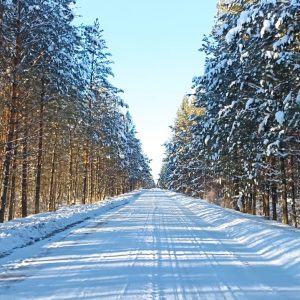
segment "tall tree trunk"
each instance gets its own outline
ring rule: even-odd
[[[269,182],[266,182],[265,186],[264,184],[263,199],[263,213],[265,217],[270,218],[270,202],[269,204],[270,198],[270,189]]]
[[[125,194],[126,192],[126,180],[125,176],[122,176],[122,180],[121,178],[122,182],[122,194]]]
[[[277,207],[278,197],[277,190],[277,186],[275,182],[274,183],[273,181],[271,190],[272,200],[272,218],[273,220],[277,220]]]
[[[89,169],[91,166],[91,157],[89,139],[89,134],[91,133],[92,123],[92,99],[93,98],[89,97],[88,102],[88,109],[89,107],[88,115],[88,137],[86,142],[85,159],[85,165],[83,181],[83,191],[82,204],[86,204],[87,200],[87,198],[89,195]],[[90,85],[90,90],[93,91],[94,71],[95,58],[95,54],[93,52],[92,55],[91,64]]]
[[[100,169],[99,164],[100,166],[100,159],[98,155],[96,159],[95,171],[96,175],[95,173],[95,195],[97,199],[97,201],[101,200],[100,191],[99,193],[100,189],[99,182],[100,182],[99,177],[100,179]]]
[[[250,184],[250,191],[248,186],[247,191],[247,212],[248,214],[252,214],[252,208],[253,196],[251,188],[252,188]]]
[[[21,194],[21,199],[22,213],[22,217],[26,217],[28,213],[28,203],[27,199],[28,191],[28,128],[26,125],[22,142],[22,175]]]
[[[104,162],[99,155],[98,159],[97,168],[97,188],[98,196],[99,200],[103,200],[103,199],[105,192],[105,185],[103,175],[102,169],[103,171]]]
[[[277,220],[277,204],[278,200],[277,185],[274,179],[271,184],[271,188],[272,206],[272,218],[273,220]],[[272,167],[271,170],[273,172],[275,172],[276,166],[276,158],[274,157],[272,157],[271,162]]]
[[[293,224],[297,229],[298,224],[297,223],[297,219],[296,202],[296,192],[295,181],[294,164],[294,158],[292,155],[290,161],[291,180],[291,190],[292,208],[292,220]]]
[[[17,144],[18,140],[18,132],[17,134],[18,128],[18,121],[16,120],[15,132],[16,132],[15,136],[14,149],[13,156],[14,156],[12,168],[11,185],[10,194],[9,209],[8,220],[12,220],[14,217],[15,204],[16,196],[16,180],[17,166],[18,146]]]
[[[288,215],[287,196],[287,184],[286,175],[285,160],[282,156],[280,159],[281,178],[282,182],[282,223],[287,224],[288,224],[289,220]]]
[[[94,174],[95,174],[94,167],[93,159],[91,156],[90,161],[90,194],[89,198],[91,203],[93,203],[94,197],[94,192],[95,184],[94,179],[95,181]]]
[[[70,137],[69,144],[70,142],[69,159],[69,164],[68,181],[68,187],[67,204],[70,205],[71,203],[71,197],[73,190],[73,143],[72,134],[70,131]]]
[[[5,153],[3,167],[4,174],[3,179],[3,183],[1,200],[0,219],[0,223],[4,223],[5,211],[7,202],[8,194],[9,183],[10,173],[11,162],[13,157],[13,153],[14,133],[16,117],[16,110],[15,106],[16,102],[16,95],[14,90],[13,95],[12,106],[10,114],[8,134],[7,136],[7,140],[5,148]],[[15,88],[12,89],[15,90]]]
[[[13,156],[13,150],[14,134],[17,115],[17,107],[19,83],[19,75],[18,75],[21,58],[21,38],[20,34],[21,30],[21,3],[22,2],[18,1],[18,18],[16,24],[16,37],[15,52],[15,56],[13,60],[13,77],[11,91],[11,96],[10,113],[8,125],[8,130],[5,148],[5,153],[3,165],[3,183],[1,199],[0,219],[0,223],[3,223],[5,218],[5,212],[7,203],[9,183],[11,163]]]
[[[49,198],[49,211],[55,211],[55,193],[56,195],[55,188],[55,177],[56,169],[57,151],[58,136],[57,127],[55,130],[55,138],[52,155],[51,164],[51,177],[50,181]]]
[[[80,199],[81,191],[81,176],[80,178],[81,172],[79,172],[79,162],[81,159],[80,151],[80,147],[78,145],[77,147],[75,163],[75,172],[74,189],[75,198],[74,200],[74,204],[76,204],[78,199]]]
[[[89,160],[90,157],[89,152],[89,143],[87,143],[87,144],[84,155],[84,162],[85,160],[84,167],[83,184],[83,189],[82,204],[86,204],[88,188],[88,183],[89,165],[90,165]]]
[[[44,127],[44,99],[45,95],[44,86],[44,81],[42,78],[41,86],[42,88],[40,101],[39,118],[38,142],[38,153],[36,171],[35,193],[35,212],[36,214],[40,212],[40,197],[41,189],[42,169],[43,145]]]
[[[240,186],[239,179],[236,178],[234,181],[234,195],[233,204],[233,208],[238,211],[240,210],[238,205],[238,201],[240,194]],[[134,190],[134,184],[131,188],[131,191]]]
[[[257,211],[256,213],[257,196],[257,193],[255,184],[253,182],[252,187],[252,214],[255,215],[256,215]]]

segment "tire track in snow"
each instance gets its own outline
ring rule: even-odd
[[[43,255],[26,262],[26,273],[34,275],[17,284],[13,283],[8,291],[0,287],[0,299],[92,299],[160,300],[221,299],[273,299],[299,299],[300,285],[297,279],[284,273],[282,269],[268,261],[246,244],[233,240],[225,229],[216,228],[201,216],[207,215],[206,204],[192,208],[186,206],[192,201],[184,196],[160,190],[151,190],[143,194],[136,200],[116,212],[107,214],[89,221],[69,234],[49,243],[43,254],[43,247],[36,252]],[[281,278],[273,278],[274,274]]]
[[[156,208],[154,206],[153,208],[153,212],[149,211],[147,215],[146,219],[142,227],[139,231],[136,240],[139,242],[136,246],[136,250],[132,251],[131,250],[129,255],[134,258],[133,259],[131,263],[128,267],[129,274],[133,272],[132,271],[136,265],[140,257],[142,256],[143,252],[142,242],[141,241],[143,236],[144,236],[148,229],[149,225],[150,215],[153,215]],[[119,297],[116,299],[120,300],[124,298],[130,297],[130,287],[132,283],[129,276],[127,280],[127,281],[122,290],[120,293]],[[133,217],[136,211],[135,209],[134,209],[133,213],[131,215]]]
[[[238,254],[228,250],[228,246],[227,246],[219,239],[215,239],[215,244],[218,245],[218,250],[221,250],[222,255],[232,259],[232,261],[239,264],[243,269],[244,276],[246,276],[249,278],[249,282],[256,282],[259,284],[260,290],[263,290],[267,293],[271,293],[269,296],[275,297],[280,295],[281,291],[269,285],[264,284],[258,281],[256,276],[251,270],[250,263],[241,258]],[[208,252],[204,248],[201,239],[195,230],[194,230],[188,225],[188,229],[193,232],[193,236],[194,242],[200,246],[204,254],[213,262],[212,266],[216,274],[220,274],[218,276],[220,282],[223,282],[234,298],[232,299],[241,299],[240,297],[247,299],[247,297],[243,291],[239,288],[237,286],[233,289],[228,282],[226,284],[226,278],[216,271],[216,268],[214,268],[214,265],[220,267],[219,259],[212,253]],[[185,207],[183,204],[179,204],[177,200],[175,200],[180,208],[182,213],[180,215],[181,219],[189,217],[188,221],[192,223],[195,227],[203,227],[203,223],[208,226],[210,224],[201,220],[201,224],[199,224],[199,217],[193,213],[191,209]],[[240,247],[248,248],[245,245],[239,243],[234,241]],[[258,259],[264,260],[261,256],[255,253]],[[281,297],[277,299],[282,299]],[[191,215],[194,217],[190,217]],[[238,277],[237,280],[238,283]],[[237,296],[234,295],[237,294]]]

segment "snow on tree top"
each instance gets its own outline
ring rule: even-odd
[[[299,106],[300,104],[300,89],[299,91],[296,99],[296,102]]]
[[[282,111],[278,111],[277,113],[276,111],[275,117],[277,122],[281,125],[282,125],[285,120],[285,113]]]

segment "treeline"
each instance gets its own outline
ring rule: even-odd
[[[91,203],[109,196],[117,195],[140,187],[151,186],[153,182],[149,167],[149,160],[142,154],[140,142],[135,135],[135,129],[126,106],[119,95],[120,90],[109,84],[109,78],[112,74],[110,57],[98,20],[91,26],[74,26],[75,15],[73,11],[75,2],[70,0],[3,0],[0,5],[0,165],[1,199],[0,222],[18,217],[24,217],[29,214],[55,210],[61,204]]]
[[[160,178],[160,186],[195,196],[199,196],[229,207],[251,214],[258,214],[296,226],[300,221],[300,89],[300,0],[274,1],[232,0],[230,1],[219,1],[216,22],[210,36],[204,38],[202,50],[206,53],[206,63],[204,75],[194,80],[194,94],[185,100],[185,106],[179,111],[171,140],[166,145],[166,156]],[[194,107],[201,109],[197,114],[193,112]]]

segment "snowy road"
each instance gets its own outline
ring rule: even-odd
[[[173,193],[159,190],[152,190],[144,192],[126,205],[113,210],[57,235],[50,240],[31,246],[31,255],[22,261],[11,263],[10,268],[6,273],[2,273],[0,285],[0,299],[256,299],[300,299],[300,279],[276,259],[276,255],[270,257],[261,251],[257,242],[254,246],[249,240],[232,237],[238,233],[233,230],[233,224],[241,224],[240,231],[245,230],[244,219],[248,228],[262,225],[259,220],[244,217],[213,206],[202,202]],[[285,228],[273,229],[267,224],[271,233],[284,231],[291,242],[300,236],[297,232]],[[227,223],[220,223],[219,216],[223,214]],[[268,231],[260,233],[269,236]],[[294,244],[299,246],[300,239]],[[295,246],[290,244],[291,250]],[[272,245],[269,251],[274,250]]]

